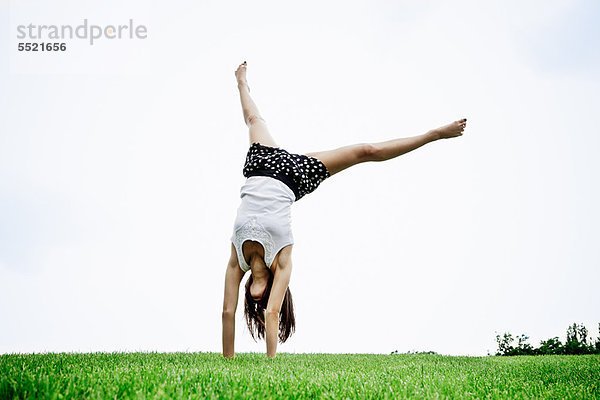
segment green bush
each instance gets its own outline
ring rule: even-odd
[[[526,341],[530,338],[524,334],[517,336],[517,346],[513,345],[515,339],[512,334],[507,332],[502,335],[496,334],[496,340],[499,346],[496,355],[514,356],[512,355],[557,355],[564,354],[569,355],[592,354],[600,354],[600,322],[598,325],[599,334],[594,343],[588,336],[587,328],[582,324],[573,323],[567,330],[566,342],[564,346],[558,337],[540,341],[540,346],[535,348]]]
[[[565,354],[565,350],[563,345],[557,336],[551,339],[543,340],[541,341],[540,345],[537,349],[538,354],[542,355],[546,355],[555,354],[553,355]]]

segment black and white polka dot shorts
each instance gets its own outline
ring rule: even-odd
[[[318,159],[314,157],[298,154],[291,153],[281,148],[268,146],[262,144],[258,142],[254,142],[249,148],[243,170],[244,177],[257,176],[268,176],[278,179],[287,185],[294,193],[297,201],[304,196],[314,191],[324,179],[331,175],[323,163]]]

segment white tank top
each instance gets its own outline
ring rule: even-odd
[[[287,185],[277,179],[265,176],[250,176],[240,190],[241,203],[237,210],[237,214],[234,224],[234,230],[231,240],[236,249],[240,268],[246,272],[251,268],[246,262],[242,253],[242,246],[245,240],[253,240],[259,242],[263,245],[265,252],[264,262],[269,269],[275,257],[283,247],[294,243],[291,225],[291,206],[295,200],[295,194]]]

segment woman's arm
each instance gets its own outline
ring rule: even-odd
[[[292,266],[290,252],[286,251],[282,251],[279,256],[278,266],[275,271],[273,283],[270,294],[265,315],[266,344],[267,348],[267,358],[273,358],[276,356],[279,328],[279,316],[284,297],[290,281]]]
[[[226,270],[224,297],[222,316],[222,335],[223,357],[228,358],[233,358],[235,353],[234,349],[235,333],[235,314],[237,307],[239,291],[239,285],[245,272],[239,268],[237,260],[237,254],[232,243],[232,254]]]

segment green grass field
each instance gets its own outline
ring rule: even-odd
[[[66,398],[104,399],[119,398],[269,398],[333,398],[337,399],[374,398],[572,398],[587,399],[600,398],[600,355],[572,356],[460,357],[418,354],[381,355],[365,354],[295,354],[281,353],[269,361],[264,353],[238,353],[234,359],[226,360],[218,353],[48,353],[44,354],[14,354],[0,355],[0,399],[27,398],[61,399]]]

